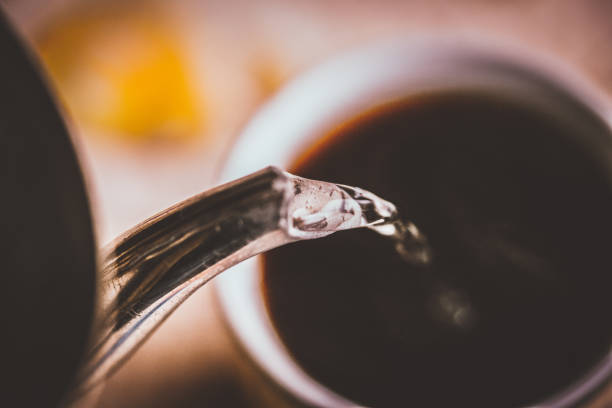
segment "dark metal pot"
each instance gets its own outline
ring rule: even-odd
[[[0,203],[1,225],[0,251],[2,262],[2,286],[5,291],[2,297],[2,389],[0,393],[0,405],[7,407],[46,407],[58,405],[74,376],[86,345],[94,312],[96,273],[96,254],[92,222],[83,178],[65,125],[37,64],[0,10],[0,175],[2,190]]]

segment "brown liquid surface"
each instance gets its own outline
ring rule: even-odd
[[[297,361],[317,380],[352,401],[371,406],[450,407],[513,407],[537,402],[564,388],[587,371],[609,351],[612,334],[612,259],[610,255],[612,224],[612,185],[594,159],[553,121],[522,106],[493,97],[457,94],[432,96],[386,108],[347,125],[314,150],[292,171],[302,176],[363,187],[396,204],[402,216],[414,222],[427,237],[433,249],[434,260],[429,267],[415,267],[403,261],[389,240],[368,229],[341,232],[324,239],[302,242],[273,251],[265,256],[264,287],[268,309],[277,331]]]

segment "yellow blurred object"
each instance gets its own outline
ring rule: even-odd
[[[203,128],[204,116],[202,106],[187,68],[186,59],[182,53],[180,38],[167,25],[160,16],[140,13],[132,9],[122,10],[120,4],[113,4],[108,8],[119,7],[118,11],[92,11],[76,13],[56,22],[39,37],[38,48],[63,100],[76,120],[87,126],[93,126],[105,133],[136,141],[187,139],[199,134]]]

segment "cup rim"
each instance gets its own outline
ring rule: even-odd
[[[607,101],[595,87],[556,58],[511,46],[503,49],[486,43],[441,37],[420,37],[411,39],[399,38],[350,51],[335,57],[294,79],[260,109],[240,134],[221,174],[224,180],[234,179],[269,165],[285,168],[297,159],[301,153],[336,126],[372,108],[412,96],[457,90],[492,91],[529,99],[529,103],[538,105],[544,109],[568,109],[562,106],[565,99],[578,103],[580,107],[605,124],[607,129],[612,128]],[[322,385],[304,371],[293,359],[276,332],[266,309],[260,288],[261,262],[254,258],[235,266],[231,272],[217,278],[215,288],[221,311],[239,343],[265,374],[299,400],[309,405],[331,407],[353,407],[357,405]],[[564,391],[535,406],[553,408],[573,405],[588,397],[609,378],[612,372],[612,357],[610,353],[590,372]],[[556,93],[563,97],[556,100],[550,96]],[[608,158],[612,159],[612,152],[606,152]]]

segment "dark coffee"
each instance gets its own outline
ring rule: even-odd
[[[390,241],[370,230],[345,231],[323,239],[300,243],[276,250],[265,256],[264,287],[268,309],[276,330],[294,357],[310,375],[334,391],[358,403],[373,406],[446,407],[515,407],[537,402],[562,390],[591,369],[610,349],[612,326],[609,317],[612,306],[612,259],[610,252],[612,225],[612,188],[606,164],[555,120],[524,105],[493,96],[457,93],[422,97],[376,110],[340,128],[303,157],[291,171],[303,176],[361,186],[395,203],[403,217],[413,221],[426,235],[434,251],[434,262],[427,268],[411,266],[399,257]]]

